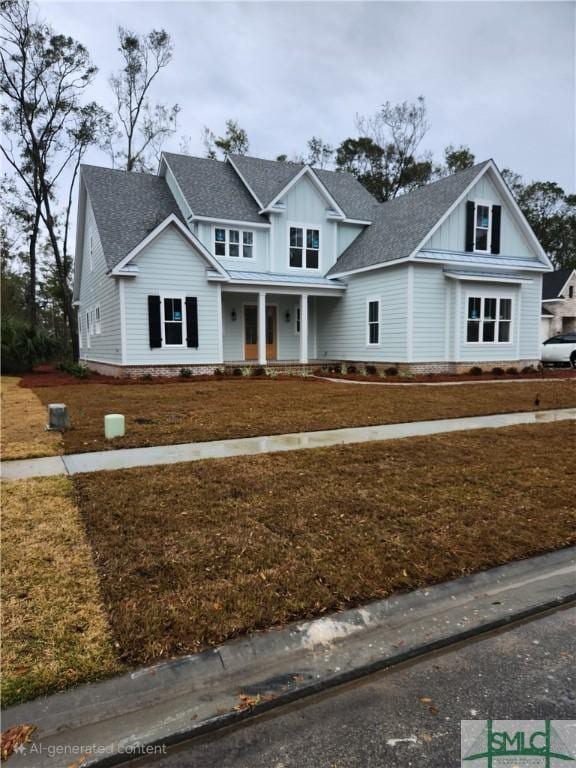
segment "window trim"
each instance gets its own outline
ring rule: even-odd
[[[488,346],[513,346],[515,342],[514,340],[515,328],[515,295],[510,293],[498,293],[493,294],[477,291],[470,291],[465,294],[465,305],[464,309],[465,313],[464,324],[464,344],[469,347]],[[485,299],[496,299],[495,337],[494,341],[482,341],[484,318],[484,303]],[[479,322],[479,341],[468,341],[468,325],[469,319],[468,314],[469,298],[481,299],[481,310]],[[500,301],[508,298],[511,302],[510,320],[505,322],[510,322],[510,333],[508,341],[498,341],[500,318]]]
[[[301,308],[299,303],[297,303],[294,308],[294,336],[300,336],[301,320]]]
[[[186,301],[186,294],[181,294],[176,292],[160,293],[160,307],[161,329],[161,336],[162,344],[161,348],[176,349],[187,347],[187,340],[186,336],[187,330]],[[164,305],[165,299],[177,299],[181,300],[182,306],[182,319],[181,323],[182,327],[182,342],[179,344],[166,344],[165,322],[171,322],[175,323],[179,321],[165,321],[165,307]]]
[[[95,330],[94,331],[95,335],[101,335],[101,308],[100,304],[96,304],[94,308],[94,326]]]
[[[492,240],[492,219],[493,217],[492,210],[493,202],[483,199],[474,200],[474,253],[487,254],[491,254]],[[479,249],[476,245],[476,230],[479,229],[477,225],[477,210],[478,206],[487,207],[488,209],[487,243],[487,249]],[[479,228],[484,230],[484,226]]]
[[[86,346],[89,350],[91,346],[90,335],[91,337],[91,315],[89,307],[85,312],[86,332]]]
[[[381,346],[381,296],[371,296],[366,298],[366,346],[372,348],[377,348]],[[377,303],[378,307],[377,321],[370,321],[370,303]],[[371,325],[377,325],[378,331],[378,342],[370,342],[370,329]]]
[[[287,252],[287,269],[291,271],[306,272],[316,274],[322,272],[322,259],[323,229],[320,224],[316,224],[288,221],[286,226]],[[291,228],[303,229],[303,245],[302,249],[303,259],[303,265],[299,267],[290,266],[290,232]],[[319,235],[318,262],[318,267],[305,267],[306,253],[307,230],[314,230],[318,231]]]
[[[215,258],[220,259],[225,259],[235,263],[250,262],[255,260],[256,256],[255,252],[256,246],[256,232],[252,229],[245,227],[225,225],[214,224],[212,228],[212,247]],[[238,231],[240,235],[239,247],[242,249],[238,256],[229,256],[229,250],[230,240],[229,233],[231,230]],[[225,255],[216,255],[216,229],[222,229],[226,232],[225,249]],[[243,234],[246,232],[252,234],[252,255],[248,257],[243,256]]]

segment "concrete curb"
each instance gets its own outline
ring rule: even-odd
[[[348,384],[371,385],[393,387],[402,387],[409,386],[414,387],[423,386],[427,387],[450,386],[460,386],[488,384],[503,384],[510,383],[514,384],[523,383],[537,383],[541,381],[569,381],[576,378],[576,376],[562,377],[547,377],[528,379],[518,378],[481,380],[475,381],[471,380],[463,381],[434,382],[412,381],[397,381],[393,382],[387,381],[363,381],[348,379],[343,379],[313,374],[312,378],[333,383]]]
[[[11,708],[3,714],[4,728],[21,723],[33,723],[37,728],[27,753],[12,756],[12,766],[64,766],[86,753],[85,766],[106,766],[120,763],[158,745],[172,745],[317,692],[572,601],[576,601],[576,546],[511,564],[318,619],[247,637],[205,652],[136,671],[101,683],[91,684]],[[95,744],[99,751],[69,752],[60,757],[57,750],[87,747]],[[242,702],[240,693],[252,698]]]

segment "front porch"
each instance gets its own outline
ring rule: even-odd
[[[223,287],[221,307],[222,311],[222,352],[225,367],[271,367],[283,370],[290,368],[299,368],[317,363],[317,347],[318,297],[310,293],[229,290]]]

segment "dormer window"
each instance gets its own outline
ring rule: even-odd
[[[475,221],[475,251],[487,252],[489,250],[490,230],[490,226],[491,214],[489,205],[481,204],[476,204]]]
[[[293,268],[319,269],[320,232],[318,229],[296,226],[290,226],[289,231],[289,266]]]

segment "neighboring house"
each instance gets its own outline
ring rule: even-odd
[[[572,331],[576,331],[576,269],[566,268],[543,275],[542,298],[541,333],[542,341],[555,335]]]
[[[176,374],[184,367],[199,373],[232,364],[316,364],[331,361],[353,361],[430,371],[468,370],[471,366],[526,365],[539,361],[542,274],[553,269],[492,160],[487,161],[380,205],[352,175],[236,155],[223,162],[164,152],[157,177],[82,165],[80,176],[74,296],[78,312],[81,359],[92,368],[117,375]]]

